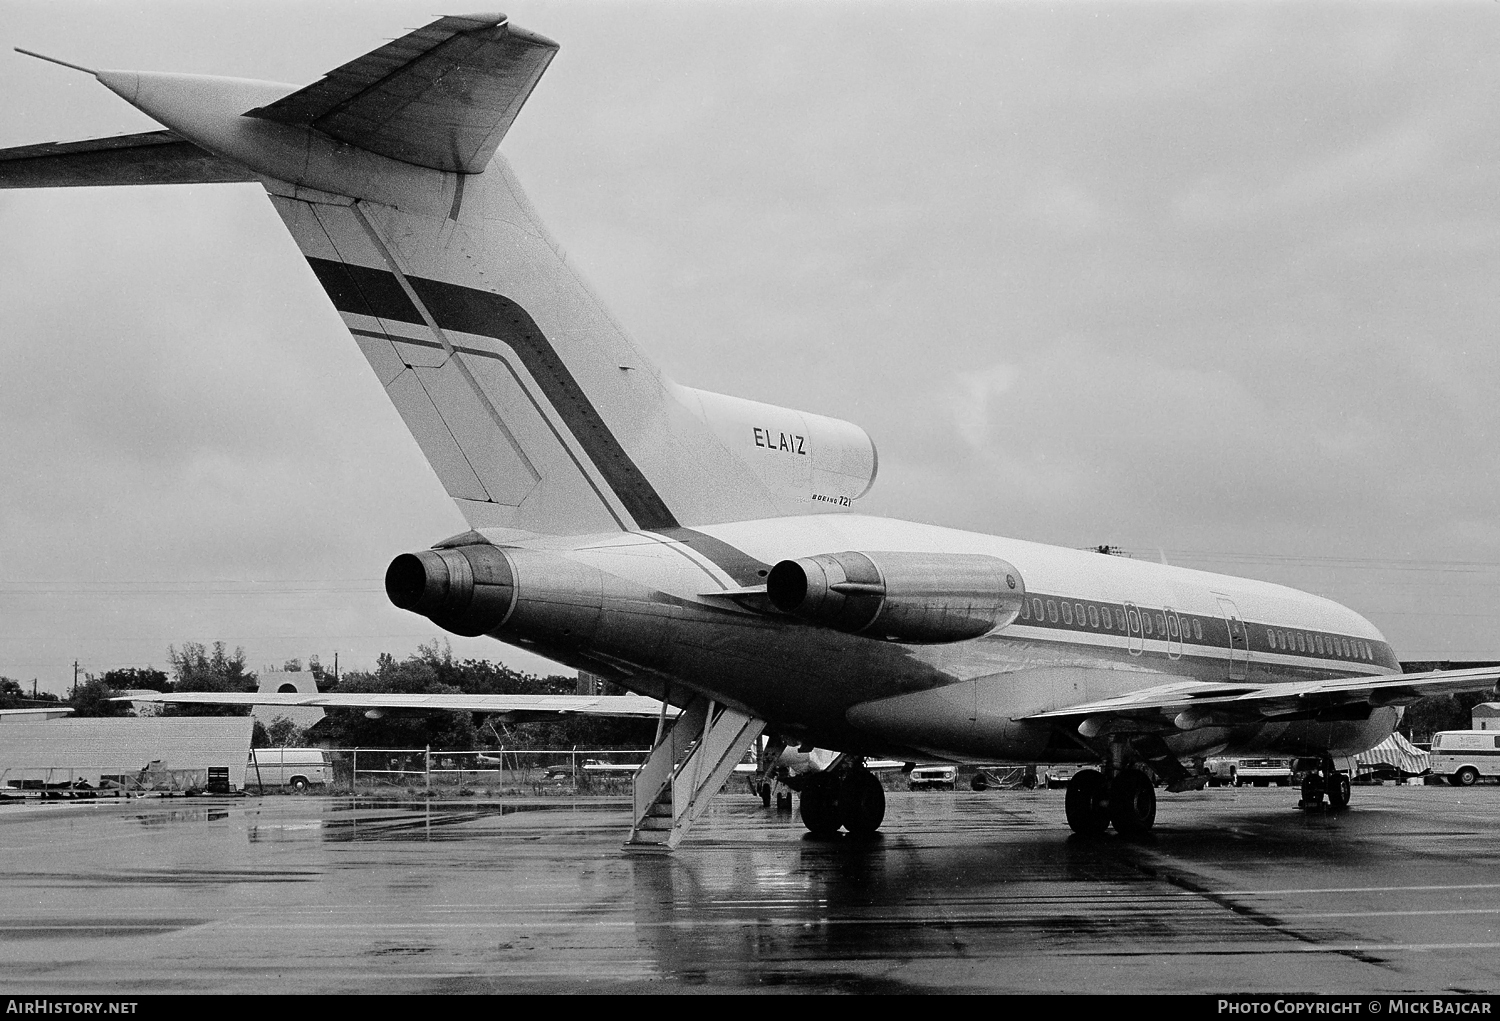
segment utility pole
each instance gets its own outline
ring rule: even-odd
[[[337,650],[335,651],[334,672],[334,686],[337,687],[339,680],[339,654]]]
[[[78,683],[79,662],[75,659],[73,666],[73,688],[70,698],[76,698],[76,691]]]

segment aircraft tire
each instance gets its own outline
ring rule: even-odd
[[[1065,798],[1065,814],[1070,827],[1081,836],[1096,836],[1102,834],[1110,823],[1106,780],[1098,770],[1079,770],[1067,783]]]
[[[836,799],[830,785],[824,784],[815,784],[803,791],[800,800],[800,813],[804,825],[813,836],[829,836],[837,831],[840,824]]]
[[[1335,809],[1342,809],[1347,807],[1350,801],[1352,793],[1351,783],[1347,774],[1338,773],[1330,777],[1327,784],[1328,788],[1327,792],[1329,807]]]
[[[853,835],[867,836],[876,832],[882,823],[885,810],[885,798],[884,789],[878,778],[866,770],[859,769],[846,776],[838,791],[836,801],[836,815],[839,823]]]
[[[1110,789],[1109,804],[1110,819],[1117,833],[1123,836],[1141,836],[1149,832],[1154,824],[1156,813],[1156,797],[1154,787],[1149,777],[1138,769],[1122,769],[1115,777]]]

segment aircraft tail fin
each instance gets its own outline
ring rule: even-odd
[[[664,376],[622,331],[548,234],[496,147],[553,56],[557,45],[495,17],[443,18],[340,68],[308,88],[225,78],[82,69],[170,129],[100,149],[49,153],[48,157],[109,160],[122,151],[164,167],[162,180],[188,179],[193,159],[206,180],[257,180],[266,187],[277,210],[436,474],[472,527],[559,534],[682,526],[844,509],[874,481],[876,454],[867,434],[849,423],[678,386]],[[73,172],[53,161],[31,175],[50,184],[105,182],[59,179]]]

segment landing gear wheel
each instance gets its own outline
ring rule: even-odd
[[[1346,773],[1336,773],[1326,779],[1327,792],[1329,807],[1333,809],[1342,809],[1348,806],[1352,792],[1350,779]]]
[[[803,791],[801,797],[801,817],[806,828],[815,836],[828,836],[836,832],[840,825],[837,802],[831,784],[816,784]]]
[[[1110,823],[1106,780],[1098,770],[1080,770],[1068,781],[1065,796],[1065,814],[1070,827],[1077,833],[1084,836],[1095,836],[1103,833]]]
[[[776,811],[790,813],[793,808],[793,795],[789,792],[777,793],[775,798],[776,804]]]
[[[972,779],[970,784],[972,791],[981,792],[987,790],[989,786],[983,773],[975,775]]]
[[[862,768],[846,775],[837,793],[837,819],[850,834],[864,836],[876,833],[883,820],[885,808],[885,796],[883,787],[878,778]]]
[[[1452,775],[1451,782],[1453,786],[1464,787],[1473,786],[1476,782],[1478,778],[1478,774],[1477,770],[1469,766],[1464,766]]]
[[[764,807],[769,808],[771,804],[771,784],[762,781],[759,785],[758,793]]]
[[[1136,769],[1123,769],[1116,775],[1110,789],[1109,802],[1110,817],[1116,831],[1123,836],[1142,836],[1150,831],[1154,823],[1156,812],[1156,798],[1154,786],[1146,774]]]

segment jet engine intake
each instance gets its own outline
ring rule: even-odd
[[[897,552],[856,552],[850,551],[782,561],[768,574],[766,591],[771,602],[780,610],[839,631],[913,643],[946,643],[975,638],[1007,626],[1019,615],[1026,591],[1019,570],[1004,560],[986,555]]]
[[[427,617],[446,630],[467,637],[476,637],[497,629],[507,619],[515,605],[515,572],[508,556],[499,548],[484,543],[451,548],[426,550],[397,556],[388,567],[385,578],[386,593],[395,606]]]

